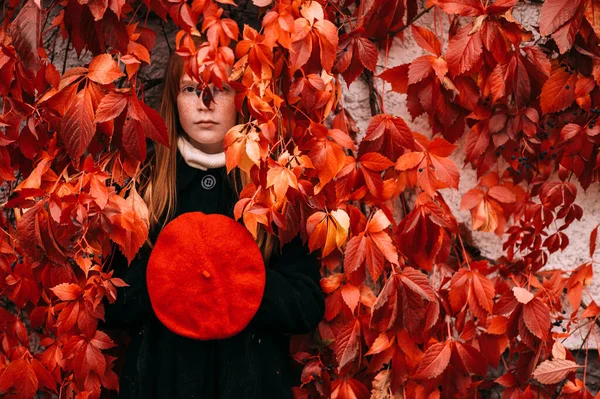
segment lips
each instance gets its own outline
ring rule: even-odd
[[[210,120],[202,120],[195,123],[198,124],[204,124],[202,125],[211,124],[218,124],[217,122]]]

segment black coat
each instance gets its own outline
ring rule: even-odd
[[[292,398],[291,386],[300,384],[299,369],[294,365],[289,352],[289,335],[310,333],[324,316],[324,296],[320,288],[319,260],[310,253],[298,235],[293,241],[284,245],[280,254],[278,244],[266,270],[266,285],[260,307],[248,326],[237,335],[226,339],[201,341],[180,336],[167,329],[155,316],[148,295],[145,272],[150,252],[145,246],[128,267],[125,257],[117,249],[113,256],[114,276],[122,278],[130,287],[117,288],[117,301],[110,305],[105,297],[105,322],[100,322],[100,328],[127,328],[131,338],[120,376],[119,398],[168,399],[234,399]],[[177,152],[177,179],[178,203],[175,216],[186,212],[199,211],[209,214],[218,213],[233,217],[233,206],[237,199],[235,192],[228,182],[224,167],[204,171],[188,166]],[[216,184],[211,188],[211,175]],[[150,233],[153,239],[159,233]]]

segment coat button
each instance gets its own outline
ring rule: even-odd
[[[208,174],[210,175],[205,175],[201,180],[201,186],[206,190],[210,190],[215,187],[216,183],[216,179],[215,176]]]

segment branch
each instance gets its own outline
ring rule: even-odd
[[[418,14],[416,15],[414,19],[409,22],[404,26],[397,30],[388,33],[388,36],[396,36],[397,34],[402,32],[414,23],[421,17],[425,14],[429,12],[434,6],[430,6],[430,7],[423,10]]]

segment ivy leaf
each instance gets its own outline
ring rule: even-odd
[[[467,16],[474,17],[485,14],[485,10],[480,0],[468,0],[464,1],[448,0],[436,0],[435,2],[445,13],[450,14],[458,14],[462,16]]]
[[[411,150],[415,148],[414,139],[411,131],[402,118],[384,114],[380,114],[373,117],[370,122],[365,135],[359,146],[359,156],[369,152],[377,152],[387,157],[388,159],[395,160],[407,150]]]
[[[561,111],[571,106],[575,98],[575,86],[577,81],[576,74],[570,74],[561,68],[559,68],[554,70],[554,71],[548,80],[543,84],[540,100],[540,105],[544,114],[552,113]]]
[[[541,300],[537,298],[534,298],[523,306],[523,319],[529,331],[537,337],[544,340],[548,337],[551,326],[551,321],[549,311],[548,309]]]
[[[21,9],[18,15],[9,25],[9,33],[12,38],[14,46],[25,67],[35,73],[40,69],[40,58],[38,53],[39,41],[41,37],[40,31],[41,29],[41,11],[39,1],[32,0],[28,0]]]
[[[398,158],[396,165],[396,170],[409,171],[409,179],[413,185],[417,181],[421,187],[428,195],[433,196],[437,189],[447,187],[452,187],[458,189],[460,175],[454,162],[447,158],[456,147],[442,138],[435,138],[432,142],[425,141],[426,148],[422,147],[422,151],[409,153],[403,155]]]
[[[361,325],[359,320],[355,319],[342,328],[336,338],[335,349],[336,356],[340,370],[360,356],[360,352],[361,344],[360,340],[361,334]]]
[[[432,379],[442,374],[448,366],[451,357],[453,342],[451,341],[445,341],[434,344],[427,349],[418,365],[413,378],[424,379]]]
[[[461,28],[448,44],[448,48],[446,52],[446,56],[451,78],[470,71],[481,61],[483,53],[483,43],[480,30],[470,35],[472,23]]]
[[[36,393],[38,386],[38,379],[34,369],[29,361],[23,358],[10,361],[0,376],[0,391],[8,392],[10,387],[14,387],[16,390],[16,397],[26,399],[32,399]]]
[[[125,75],[119,68],[116,62],[115,62],[110,54],[102,54],[93,58],[88,67],[88,78],[93,81],[100,84],[109,84],[120,77],[125,76]]]
[[[570,1],[568,0],[547,0],[542,6],[539,25],[540,27],[540,34],[543,36],[549,36],[574,17],[581,2],[581,0]]]
[[[554,360],[546,360],[540,364],[538,366],[533,373],[533,377],[543,384],[549,385],[558,383],[562,381],[571,373],[575,371],[580,367],[583,367],[570,360],[556,359]]]
[[[76,159],[82,155],[90,143],[95,133],[94,114],[90,93],[86,88],[77,93],[75,97],[71,102],[62,120],[60,134],[61,139],[65,144],[68,153],[71,158]]]

